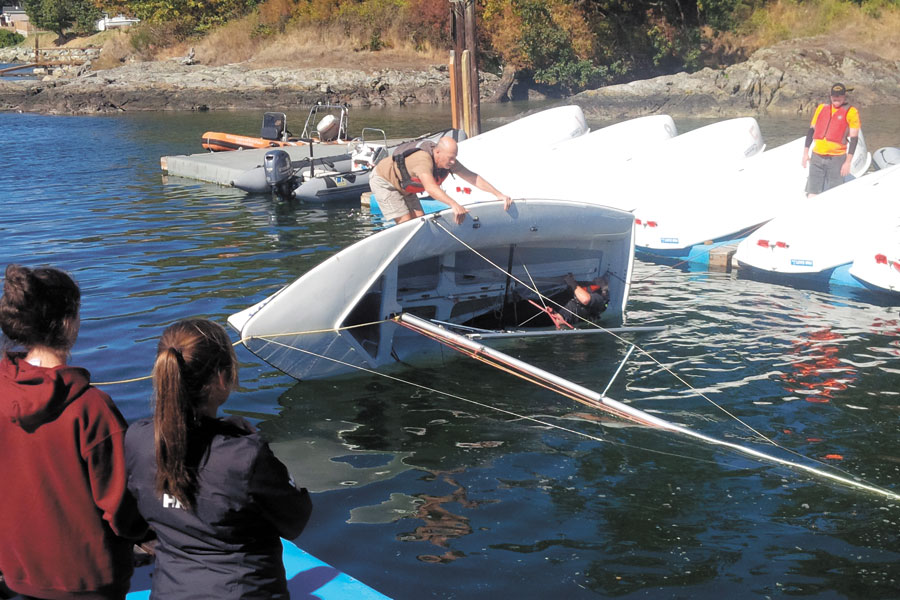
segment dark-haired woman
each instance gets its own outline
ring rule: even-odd
[[[248,423],[241,418],[217,419],[217,411],[237,383],[237,365],[234,351],[224,328],[209,321],[197,319],[178,322],[167,328],[162,335],[153,372],[155,409],[153,418],[133,423],[125,437],[130,488],[138,499],[139,509],[157,535],[156,560],[151,597],[168,600],[211,598],[218,600],[288,598],[280,537],[291,539],[301,534],[313,507],[306,489],[296,489],[285,467]]]
[[[89,372],[66,364],[79,329],[80,290],[68,274],[53,268],[35,268],[11,265],[7,266],[0,305],[0,327],[6,339],[0,370],[0,480],[3,486],[0,505],[0,567],[7,585],[14,591],[29,597],[48,599],[78,598],[89,599],[124,598],[132,572],[132,539],[141,537],[147,528],[127,490],[124,451],[125,421],[108,396],[90,385]],[[10,351],[17,345],[25,351]]]

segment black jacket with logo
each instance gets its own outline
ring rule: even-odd
[[[193,510],[185,510],[175,499],[165,495],[161,498],[155,492],[156,465],[153,422],[147,418],[129,426],[125,441],[129,489],[137,499],[140,512],[157,534],[156,564],[153,576],[152,597],[169,600],[209,598],[218,600],[288,598],[280,537],[293,540],[302,532],[310,516],[312,505],[307,489],[295,487],[286,468],[275,456],[249,423],[242,419],[233,417],[228,419],[205,419],[200,428],[191,432],[191,446],[195,453],[187,461],[198,471],[198,491]]]

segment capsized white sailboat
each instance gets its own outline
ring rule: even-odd
[[[553,296],[567,290],[562,278],[568,273],[583,282],[608,273],[611,297],[603,321],[621,321],[627,300],[633,259],[633,216],[629,213],[584,202],[525,199],[516,201],[507,212],[499,201],[473,205],[464,223],[457,226],[450,211],[418,218],[378,232],[336,254],[278,292],[227,319],[248,349],[271,365],[298,379],[315,379],[344,374],[359,369],[381,369],[400,361],[416,361],[431,344],[388,320],[392,314],[407,312],[446,323],[465,324],[504,313],[507,319],[527,307],[527,301]]]
[[[735,243],[788,206],[805,201],[805,183],[809,172],[799,164],[806,138],[799,138],[793,141],[757,154],[751,158],[711,170],[703,177],[694,179],[689,185],[674,186],[670,195],[652,197],[635,210],[636,226],[635,242],[637,252],[665,258],[708,263],[709,251],[719,245]],[[852,159],[851,174],[860,178],[868,169],[872,160],[860,131],[858,150]]]
[[[858,251],[888,222],[892,222],[900,212],[900,165],[873,172],[790,207],[754,232],[739,244],[735,256],[741,266],[782,278],[826,282],[854,287],[861,287],[860,281],[849,276],[849,266]]]

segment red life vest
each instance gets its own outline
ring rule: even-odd
[[[392,155],[395,165],[400,175],[401,191],[408,193],[420,193],[426,190],[418,177],[411,177],[406,167],[405,159],[414,152],[421,151],[428,153],[433,162],[432,175],[439,186],[449,175],[451,170],[438,168],[434,164],[434,150],[436,143],[429,140],[423,140],[421,141],[413,141],[398,145],[395,149]]]
[[[844,146],[847,142],[849,126],[847,122],[847,115],[851,107],[849,103],[844,103],[837,111],[832,114],[830,104],[826,105],[823,104],[816,121],[813,138],[817,140],[821,139],[830,141]]]

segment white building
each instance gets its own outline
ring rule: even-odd
[[[24,9],[19,5],[11,5],[9,6],[3,6],[0,10],[0,27],[8,29],[27,37],[34,29],[30,22],[30,20]]]

